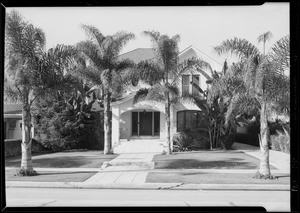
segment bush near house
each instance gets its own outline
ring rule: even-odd
[[[191,150],[208,149],[210,148],[209,137],[208,132],[204,129],[195,129],[191,130],[190,128],[187,128],[180,132],[177,132],[173,137],[173,145],[174,151],[186,151]]]
[[[55,152],[58,151],[62,151],[72,149],[92,149],[103,150],[103,126],[101,114],[99,113],[88,111],[80,114],[77,110],[69,110],[65,102],[58,102],[51,106],[44,107],[40,107],[36,109],[35,118],[35,122],[37,139],[47,148]]]
[[[21,146],[22,140],[20,139],[7,139],[6,138],[4,147],[5,151],[5,157],[9,157],[20,156],[21,154]],[[32,153],[39,153],[43,152],[48,151],[46,147],[44,147],[41,143],[34,139],[32,139]]]
[[[281,151],[286,153],[290,153],[290,130],[288,127],[287,129],[283,128],[283,131],[278,131],[277,129],[277,133],[273,135],[270,136],[271,149],[277,151]]]

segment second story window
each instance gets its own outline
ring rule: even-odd
[[[187,93],[189,93],[190,82],[189,81],[189,75],[182,75],[182,94]]]
[[[192,82],[199,86],[200,86],[200,75],[182,75],[182,94],[187,93],[197,94],[199,92],[197,88],[195,88],[197,87],[193,85],[189,82]]]
[[[199,81],[200,83],[200,76],[198,75],[192,75],[192,82],[199,86],[200,86]],[[193,85],[192,88],[192,94],[197,94],[199,92],[197,88]]]

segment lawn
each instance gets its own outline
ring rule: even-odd
[[[86,180],[95,174],[97,174],[94,172],[48,172],[38,171],[39,175],[35,176],[15,176],[16,172],[16,170],[7,170],[6,169],[5,174],[6,181],[28,181],[47,182],[82,182]]]
[[[199,184],[290,184],[290,174],[285,174],[275,175],[279,178],[272,180],[266,179],[257,179],[253,178],[254,173],[217,173],[195,172],[150,172],[147,177],[146,183],[176,183]]]
[[[231,150],[208,150],[206,151],[180,152],[173,153],[172,155],[155,155],[152,161],[155,162],[155,169],[259,169],[259,165],[260,161],[256,158],[246,154],[241,151]],[[276,167],[270,166],[271,169],[276,169]]]
[[[115,154],[111,155],[103,155],[103,151],[96,151],[83,151],[77,152],[79,151],[69,152],[60,152],[48,154],[35,154],[32,158],[34,167],[47,168],[99,168],[103,162],[111,160],[119,156]],[[5,167],[20,167],[21,161],[21,156],[17,156],[19,157],[5,158]]]

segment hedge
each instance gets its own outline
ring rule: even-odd
[[[21,156],[21,146],[22,140],[20,139],[6,139],[5,142],[5,157]],[[40,143],[33,139],[32,142],[32,153],[39,153],[43,151],[45,151],[45,149]]]

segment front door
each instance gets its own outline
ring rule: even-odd
[[[152,114],[154,113],[150,112],[142,112],[141,111],[139,120],[140,128],[140,135],[152,135]]]
[[[160,112],[153,112],[139,111],[140,112],[133,111],[132,114],[132,136],[159,136],[160,134]]]

